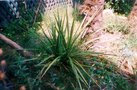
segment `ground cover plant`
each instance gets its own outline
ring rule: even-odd
[[[49,31],[48,36],[43,30],[44,36],[44,38],[39,37],[42,43],[41,47],[39,48],[42,55],[40,55],[40,58],[38,58],[40,61],[41,62],[37,65],[39,66],[43,66],[40,72],[39,73],[38,78],[40,79],[44,78],[45,74],[52,68],[53,72],[54,70],[53,75],[55,72],[55,75],[59,73],[63,72],[64,79],[69,79],[66,81],[68,81],[65,86],[69,86],[69,87],[73,86],[73,88],[74,88],[78,86],[80,87],[78,88],[82,90],[83,85],[84,86],[88,87],[88,83],[87,79],[91,77],[90,76],[84,66],[89,67],[88,63],[87,59],[86,61],[86,56],[87,56],[91,53],[82,50],[81,48],[80,50],[80,45],[81,41],[78,40],[79,38],[80,33],[74,32],[74,20],[71,26],[70,24],[69,26],[68,17],[65,17],[65,19],[63,19],[58,16],[56,17],[55,18],[55,23],[52,23],[51,27],[51,31]],[[66,18],[66,22],[65,24],[65,20]],[[76,82],[78,83],[74,83],[74,81]],[[83,83],[84,85],[81,84]]]

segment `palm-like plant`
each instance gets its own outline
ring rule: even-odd
[[[51,25],[51,29],[47,35],[43,29],[44,37],[45,38],[40,38],[41,42],[42,40],[42,46],[40,47],[42,55],[40,58],[40,64],[39,62],[38,66],[43,66],[38,76],[41,80],[43,78],[48,71],[52,68],[52,70],[55,70],[61,73],[63,72],[64,73],[77,83],[73,83],[73,85],[78,85],[81,90],[82,90],[83,87],[88,86],[88,81],[86,80],[90,78],[90,76],[87,71],[87,67],[89,67],[89,63],[87,59],[87,58],[90,53],[81,49],[81,42],[79,36],[82,34],[78,32],[77,32],[74,27],[74,19],[71,25],[69,24],[69,20],[67,15],[65,19],[60,18],[58,14],[57,18],[55,15],[55,23],[52,23]],[[83,82],[83,86],[82,84]]]

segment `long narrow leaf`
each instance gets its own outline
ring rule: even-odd
[[[78,78],[80,78],[76,69],[73,63],[71,58],[69,58],[70,60],[70,64],[74,73],[76,78],[81,90],[82,90],[82,86],[80,82],[80,79]]]
[[[38,66],[42,64],[47,60],[53,57],[54,57],[54,55],[50,55],[50,56],[41,61],[40,63],[35,66]]]
[[[48,70],[58,61],[60,57],[58,57],[52,61],[44,72],[41,76],[41,78],[45,75]]]

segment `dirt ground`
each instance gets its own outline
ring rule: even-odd
[[[112,32],[114,33],[107,32],[109,31],[103,30],[105,31],[101,31],[101,33],[98,37],[94,38],[93,38],[94,36],[92,34],[88,35],[87,41],[90,41],[92,38],[93,42],[89,44],[87,45],[89,45],[89,49],[94,51],[97,52],[101,52],[105,54],[109,54],[104,56],[110,61],[116,64],[121,70],[127,74],[135,74],[135,71],[137,67],[137,46],[136,41],[137,41],[136,37],[137,37],[135,34],[130,33],[131,31],[127,34],[123,34],[122,32],[114,31]],[[121,16],[114,14],[112,10],[106,10],[105,12],[104,10],[104,15],[103,15],[104,20],[104,24],[105,28],[107,26],[106,22],[109,21],[113,22],[115,17],[115,20],[120,20],[126,22],[127,20],[128,19],[124,16]],[[131,30],[134,28],[128,28]],[[94,35],[96,35],[95,33]]]

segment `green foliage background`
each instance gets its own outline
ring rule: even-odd
[[[122,14],[128,15],[130,12],[132,8],[135,1],[136,0],[106,0],[106,6],[107,4],[111,7],[110,8],[114,9],[115,12]]]

